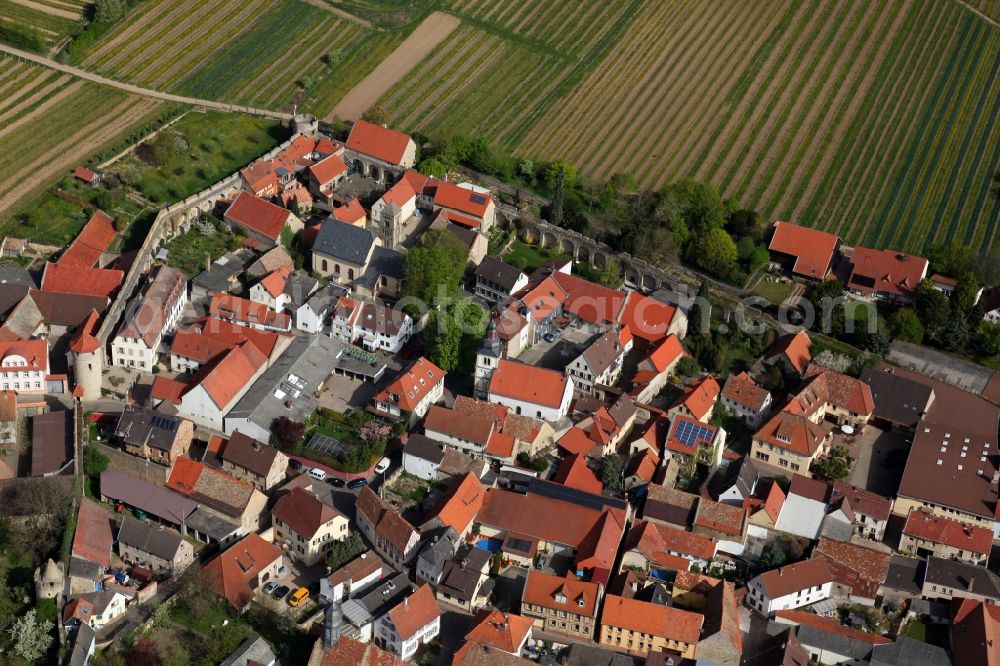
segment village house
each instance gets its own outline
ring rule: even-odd
[[[851,271],[846,288],[853,294],[867,298],[886,300],[903,303],[912,302],[914,291],[919,283],[927,277],[929,263],[926,258],[906,254],[892,250],[877,250],[856,245],[851,255]]]
[[[713,561],[716,553],[716,544],[714,540],[705,536],[673,527],[643,520],[636,522],[627,534],[623,543],[623,555],[621,563],[621,570],[630,569],[640,571],[647,577],[663,579],[669,570],[688,570],[693,564],[704,569]]]
[[[586,458],[578,454],[571,454],[563,458],[555,474],[552,478],[553,482],[589,493],[600,495],[603,490],[603,483],[592,468],[588,466]]]
[[[85,624],[96,630],[101,629],[115,622],[124,616],[126,609],[126,596],[117,591],[107,590],[100,590],[75,596],[67,601],[62,616],[64,625],[69,629],[73,629]]]
[[[954,599],[970,599],[1000,606],[1000,577],[985,567],[962,561],[931,556],[926,559],[926,565],[920,594],[923,598],[950,601]]]
[[[720,465],[726,438],[726,432],[723,428],[710,425],[685,415],[675,415],[667,432],[665,447],[671,460],[676,459],[678,472],[689,475],[695,464],[705,464],[713,471]]]
[[[126,405],[120,416],[115,431],[115,436],[123,441],[126,453],[171,466],[181,456],[186,456],[193,439],[194,426],[190,420],[176,416],[169,416],[157,411],[135,405]]]
[[[376,554],[370,551],[365,551],[353,560],[342,566],[328,576],[321,579],[320,596],[328,602],[339,602],[356,595],[382,579],[383,575],[384,564]]]
[[[834,579],[826,558],[818,557],[787,565],[758,575],[748,582],[747,605],[766,617],[778,611],[799,608],[830,598]]]
[[[950,626],[951,633],[950,642],[955,662],[950,661],[947,654],[942,655],[943,659],[932,663],[924,658],[920,663],[930,666],[946,665],[951,663],[960,664],[994,664],[1000,657],[1000,645],[992,637],[1000,633],[1000,606],[971,599],[966,599],[953,605]]]
[[[174,531],[138,520],[126,515],[120,527],[116,538],[119,555],[124,561],[149,569],[155,573],[165,573],[171,575],[176,575],[183,571],[194,561],[194,549],[191,543]]]
[[[576,409],[590,414],[564,433],[556,443],[560,449],[570,454],[577,454],[597,459],[615,452],[618,446],[630,432],[638,413],[638,409],[627,393],[623,393],[609,407],[599,402],[600,406],[595,409],[593,404],[585,404],[582,399],[576,402]]]
[[[422,434],[410,434],[404,446],[402,462],[404,472],[426,481],[435,481],[438,477],[440,466],[445,457],[445,446],[434,440]]]
[[[801,330],[793,334],[786,335],[778,339],[764,357],[764,362],[772,366],[776,365],[787,375],[801,377],[809,365],[812,359],[812,342],[805,330]]]
[[[732,376],[727,380],[721,395],[722,403],[728,412],[742,419],[750,429],[758,429],[769,412],[772,404],[772,397],[769,391],[759,386],[748,373],[743,372],[738,375]]]
[[[381,351],[394,354],[399,352],[409,340],[413,331],[413,321],[410,316],[399,310],[372,303],[363,303],[341,296],[333,313],[331,324],[331,335],[349,343],[360,340],[362,347],[369,351]]]
[[[701,614],[636,599],[613,595],[606,595],[600,621],[599,644],[640,656],[652,653],[666,652],[677,653],[687,659],[694,659],[704,619]]]
[[[292,557],[306,566],[310,566],[324,559],[334,544],[348,537],[348,519],[332,506],[327,504],[314,495],[301,488],[294,488],[289,492],[281,495],[271,510],[275,543],[287,545],[287,550]]]
[[[241,292],[243,286],[239,279],[244,272],[255,264],[257,255],[250,248],[243,247],[228,253],[210,263],[206,260],[205,270],[195,276],[191,283],[191,293],[190,297],[193,302],[200,302],[208,300],[216,292],[235,293]]]
[[[498,304],[506,300],[515,293],[527,286],[528,278],[525,273],[493,256],[486,256],[476,269],[476,279],[475,294],[491,304]]]
[[[457,396],[454,406],[450,409],[436,405],[431,407],[426,416],[424,426],[426,436],[474,456],[511,462],[521,451],[532,457],[552,440],[553,430],[549,424],[530,417],[515,414],[503,405],[487,402],[464,396]]]
[[[488,190],[468,183],[457,184],[430,178],[423,189],[423,195],[430,198],[434,211],[445,210],[449,220],[457,224],[474,229],[487,236],[495,224],[496,206],[492,196]]]
[[[312,248],[312,272],[331,279],[336,284],[344,285],[352,283],[366,272],[375,249],[381,242],[372,231],[333,219],[329,219],[323,222]]]
[[[170,350],[170,368],[173,373],[195,373],[202,367],[220,359],[227,353],[244,342],[252,344],[265,359],[272,359],[286,347],[291,339],[273,332],[264,331],[216,318],[204,317],[185,329],[181,329],[174,335]]]
[[[464,539],[471,531],[475,517],[479,513],[485,498],[485,489],[474,474],[470,473],[453,483],[445,496],[437,507],[429,512],[421,528],[423,532],[440,527],[449,527],[453,529],[460,539]]]
[[[348,202],[333,209],[331,216],[335,219],[356,226],[365,227],[368,221],[367,212],[361,203],[357,198],[352,198]]]
[[[391,180],[405,169],[414,167],[416,160],[416,145],[408,135],[358,118],[353,124],[345,145],[351,165],[361,175],[380,181]]]
[[[786,494],[774,529],[809,539],[816,539],[826,515],[832,490],[826,483],[800,474],[794,474]]]
[[[273,248],[282,242],[282,235],[286,228],[294,235],[304,227],[302,221],[289,210],[268,202],[247,192],[240,192],[224,213],[224,219],[233,229],[234,233],[245,235],[250,242],[257,247],[268,250]]]
[[[369,409],[377,415],[395,421],[406,418],[411,426],[424,417],[432,405],[443,397],[444,378],[447,374],[424,357],[420,357],[414,361],[390,384],[374,397]]]
[[[835,502],[842,498],[847,501],[854,518],[852,522],[854,533],[862,537],[882,542],[892,508],[892,500],[865,489],[858,488],[842,481],[834,481],[832,491],[831,502]]]
[[[209,316],[258,330],[283,333],[291,330],[291,317],[287,314],[279,313],[262,303],[256,302],[229,294],[217,293],[212,296],[209,308]]]
[[[30,472],[32,477],[47,477],[56,475],[64,471],[75,457],[76,441],[73,413],[66,410],[57,409],[30,416],[31,445],[30,458]]]
[[[489,651],[496,650],[511,655],[520,655],[531,637],[533,624],[531,620],[516,614],[497,611],[483,611],[475,617],[476,625],[465,635],[465,640],[486,647]]]
[[[877,550],[857,544],[821,537],[811,557],[825,557],[834,581],[831,590],[831,597],[849,603],[856,603],[873,606],[880,595],[879,592],[888,577],[891,559],[890,553]]]
[[[251,301],[262,304],[278,313],[287,309],[296,310],[299,304],[307,299],[312,288],[315,288],[318,283],[313,279],[307,277],[304,281],[301,275],[293,281],[291,271],[286,268],[281,268],[265,276],[251,287],[249,296]],[[293,307],[289,307],[292,303],[294,291],[298,291],[299,303],[295,303]]]
[[[384,633],[380,633],[379,624],[389,624],[387,613],[413,593],[414,589],[405,574],[390,570],[375,586],[367,588],[359,594],[353,595],[338,607],[334,605],[331,621],[341,634],[347,633],[363,641],[369,641],[384,647],[386,637]]]
[[[12,390],[19,394],[44,393],[47,389],[47,377],[49,373],[49,347],[46,339],[35,339],[31,340],[0,340],[0,388],[4,391]]]
[[[598,386],[614,386],[620,377],[625,357],[632,348],[632,336],[627,326],[619,330],[610,329],[591,344],[575,359],[566,366],[565,372],[573,383],[575,392],[579,395],[593,395]]]
[[[772,233],[768,248],[771,254],[772,264],[795,276],[818,280],[826,279],[841,245],[841,239],[833,234],[777,220],[772,226]]]
[[[333,193],[336,188],[348,175],[348,168],[341,154],[331,154],[307,168],[309,191],[324,203],[329,204],[334,202]]]
[[[753,497],[755,490],[760,479],[758,470],[754,466],[752,460],[745,456],[738,461],[729,462],[713,479],[711,483],[711,488],[716,499],[720,502],[742,507],[745,501]]]
[[[838,620],[820,616],[806,611],[784,610],[777,613],[775,619],[778,624],[786,624],[794,626],[799,643],[806,651],[811,662],[822,664],[872,663],[871,658],[876,646],[892,644],[892,639],[845,626]]]
[[[573,393],[573,383],[562,373],[501,358],[497,363],[496,368],[490,375],[488,393],[489,401],[505,405],[518,415],[522,414],[554,423],[566,417]]]
[[[711,420],[714,407],[720,395],[721,388],[715,378],[710,374],[688,385],[683,394],[667,411],[670,416],[681,416],[688,417],[706,424]]]
[[[699,499],[698,495],[685,492],[675,487],[651,484],[647,488],[647,497],[643,510],[643,520],[687,530],[693,525]]]
[[[389,611],[380,622],[375,624],[375,644],[406,660],[412,659],[421,645],[427,645],[439,635],[442,612],[429,585],[425,583]]]
[[[142,371],[151,371],[156,364],[160,345],[163,336],[172,332],[181,313],[188,301],[187,279],[179,270],[166,266],[160,266],[155,271],[155,275],[142,296],[132,301],[126,308],[125,322],[111,342],[112,362],[115,366],[137,368]]]
[[[955,559],[983,566],[987,566],[994,535],[991,530],[981,527],[965,524],[921,510],[913,509],[908,515],[902,533],[899,549],[902,554],[922,558],[932,556],[947,559]]]
[[[295,324],[296,328],[307,333],[315,334],[323,331],[338,300],[346,294],[346,289],[335,285],[327,284],[313,293],[306,302],[297,308],[295,314]]]
[[[529,569],[524,585],[520,607],[520,614],[524,617],[532,620],[535,626],[543,631],[564,634],[580,639],[593,640],[597,626],[597,610],[604,591],[599,584],[582,581],[572,576],[562,577],[545,573],[538,570]]]
[[[709,537],[716,541],[717,551],[738,556],[743,554],[748,527],[748,514],[745,508],[717,502],[709,498],[701,497],[698,503],[693,528],[694,533]]]
[[[372,204],[368,228],[372,230],[381,242],[383,246],[392,249],[397,249],[401,247],[407,225],[411,223],[412,219],[417,212],[417,193],[408,178],[404,177],[387,190],[379,199]]]
[[[357,522],[362,532],[383,559],[398,567],[407,564],[416,554],[420,539],[420,533],[393,509],[387,505],[366,485],[359,494],[356,502]]]
[[[464,545],[455,560],[450,560],[444,563],[440,580],[436,585],[436,598],[443,603],[453,605],[470,612],[487,606],[493,583],[489,578],[489,573],[491,556],[489,552],[469,545]]]
[[[636,402],[648,403],[663,390],[681,358],[686,355],[677,335],[671,334],[655,345],[652,349],[638,364],[635,373],[632,378],[632,387],[629,392]]]
[[[165,487],[201,504],[200,510],[207,507],[226,517],[237,525],[242,534],[255,532],[268,523],[265,509],[269,498],[251,485],[205,464],[182,456],[175,462]]]
[[[282,550],[275,545],[266,541],[255,533],[251,533],[224,551],[206,564],[203,570],[203,580],[206,587],[225,600],[236,610],[242,612],[253,601],[258,590],[268,582],[277,578],[283,559]]]
[[[274,447],[252,438],[236,430],[228,440],[222,443],[219,455],[224,471],[251,484],[260,491],[267,492],[284,481],[289,461],[288,456]]]

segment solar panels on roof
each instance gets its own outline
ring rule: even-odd
[[[479,204],[477,205],[482,205],[486,203],[486,198],[482,195],[476,193],[470,194],[470,200],[474,203]]]
[[[699,441],[711,442],[715,433],[715,429],[696,422],[678,419],[675,423],[674,432],[674,437],[682,444],[692,448],[697,447]]]
[[[535,478],[529,481],[527,490],[528,494],[532,494],[579,505],[592,509],[599,510],[606,506],[622,509],[626,508],[625,500],[607,497],[582,491],[556,483]]]
[[[150,416],[149,422],[151,427],[161,429],[172,433],[176,428],[177,423],[175,420],[154,414]]]

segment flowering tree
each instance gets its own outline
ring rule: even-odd
[[[16,654],[30,662],[36,661],[44,656],[53,640],[52,631],[54,624],[50,621],[38,622],[35,609],[32,609],[25,614],[17,618],[9,630],[14,642]]]

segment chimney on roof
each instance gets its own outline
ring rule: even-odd
[[[970,591],[972,590],[974,585],[975,579],[975,575],[973,574],[969,579],[967,586],[967,590]]]
[[[205,269],[206,271],[210,270],[211,266],[211,255],[207,250],[205,253]]]

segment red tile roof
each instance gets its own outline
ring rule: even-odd
[[[370,643],[363,643],[346,636],[340,636],[336,644],[324,653],[318,666],[343,666],[349,664],[353,666],[408,666],[408,664],[398,657]]]
[[[774,232],[769,245],[770,250],[795,257],[795,262],[792,269],[792,273],[815,279],[825,279],[840,241],[836,235],[786,222],[774,222]]]
[[[353,198],[348,203],[333,210],[332,214],[335,219],[351,224],[356,224],[366,219],[367,214],[361,203],[357,198]]]
[[[680,399],[673,406],[684,406],[696,420],[702,421],[710,415],[721,390],[719,384],[711,374],[689,385]]]
[[[888,520],[891,510],[891,500],[868,490],[856,487],[842,481],[834,481],[831,501],[843,497],[847,500],[853,512],[864,514],[882,520]]]
[[[397,166],[401,165],[411,138],[406,134],[359,119],[354,123],[346,143],[347,148]]]
[[[602,626],[616,627],[693,645],[698,643],[704,618],[701,614],[644,601],[613,595],[606,595],[601,620]]]
[[[287,267],[283,267],[269,274],[260,280],[260,285],[273,297],[280,296],[283,292],[289,276],[290,271]]]
[[[567,300],[568,295],[558,284],[553,277],[548,277],[534,286],[528,288],[518,297],[526,306],[531,316],[537,321],[543,320]]]
[[[618,321],[628,327],[636,337],[655,343],[665,338],[668,329],[676,313],[676,308],[652,298],[635,292],[628,292]],[[678,354],[682,351],[678,342],[677,347]]]
[[[415,199],[416,193],[409,182],[405,179],[401,179],[384,193],[381,199],[387,204],[391,204],[401,208],[409,202]]]
[[[364,516],[372,526],[374,530],[389,542],[398,552],[403,553],[414,535],[418,534],[416,529],[383,501],[366,485],[359,494],[356,503],[356,510],[358,514]]]
[[[595,617],[601,588],[595,583],[581,581],[573,576],[561,577],[534,570],[529,570],[523,589],[522,602],[548,608],[560,610],[587,617]],[[564,603],[556,600],[558,595],[565,597]]]
[[[626,471],[627,476],[636,478],[646,482],[651,482],[659,466],[659,456],[651,449],[646,448],[642,451],[633,457],[630,461]]]
[[[889,554],[849,542],[842,542],[822,537],[813,552],[813,556],[826,556],[831,571],[837,582],[850,588],[854,596],[873,599],[877,596],[879,587],[884,583],[887,577],[891,558]]]
[[[108,269],[88,268],[65,264],[48,262],[45,267],[41,284],[42,291],[84,295],[108,298],[119,288],[124,278],[124,274],[121,270]]]
[[[859,379],[829,369],[811,362],[805,373],[806,382],[795,398],[808,413],[812,413],[812,409],[818,407],[823,403],[828,403],[836,407],[844,408],[853,413],[869,416],[874,412],[874,401],[870,387]]]
[[[309,167],[309,173],[320,185],[324,185],[347,171],[347,166],[341,156],[336,153],[325,158]]]
[[[376,397],[377,401],[389,402],[389,394],[398,396],[397,403],[401,410],[412,412],[417,406],[435,386],[443,381],[447,373],[425,358],[421,357],[416,360]]]
[[[254,599],[254,590],[249,586],[263,570],[282,557],[282,551],[275,545],[266,541],[255,533],[251,533],[210,561],[204,568],[204,583],[208,588],[226,599],[235,608],[240,611]]]
[[[596,572],[606,572],[609,577],[613,568],[618,549],[621,542],[625,527],[624,515],[617,511],[605,510],[581,543],[578,549],[575,562],[574,570],[595,572],[590,579],[600,581],[600,574]]]
[[[783,410],[775,414],[753,435],[754,439],[805,456],[813,456],[819,448],[826,436],[826,432],[818,425],[812,422],[809,418]]]
[[[416,591],[393,608],[389,610],[388,615],[401,639],[405,641],[411,638],[426,626],[441,616],[442,612],[429,585],[425,583],[416,590]]]
[[[48,372],[48,342],[44,339],[25,340],[21,339],[0,341],[0,361],[4,362],[4,372],[38,370]],[[24,359],[23,362],[15,359]]]
[[[627,297],[624,293],[588,281],[577,276],[555,271],[551,276],[567,295],[564,307],[566,312],[572,314],[589,323],[602,324],[614,322],[630,323],[622,320],[621,315]],[[633,334],[641,336],[633,327]],[[644,310],[637,313],[643,314]]]
[[[711,538],[666,525],[643,520],[635,523],[626,536],[624,543],[625,550],[637,550],[656,565],[665,563],[664,556],[689,556],[693,558],[708,560],[714,557],[716,549],[715,543]]]
[[[339,516],[344,517],[338,510],[302,488],[296,487],[279,498],[272,509],[272,514],[281,520],[306,540],[311,540],[322,527]]]
[[[269,308],[264,303],[258,303],[230,294],[217,292],[212,295],[209,310],[209,315],[216,318],[230,320],[248,325],[259,325],[280,330],[288,330],[290,326],[290,316],[285,313],[279,313]]]
[[[744,371],[738,375],[732,376],[727,380],[721,395],[734,402],[755,412],[759,412],[763,407],[770,393],[765,389],[759,387],[750,375]]]
[[[680,413],[671,421],[666,440],[666,450],[694,457],[698,448],[704,446],[708,448],[720,432],[716,426],[708,425]],[[684,425],[698,427],[697,435],[691,435],[687,438],[690,444],[683,441],[676,435]]]
[[[71,352],[78,353],[90,353],[96,351],[101,345],[96,336],[99,322],[99,316],[96,310],[92,310],[82,324],[78,327],[73,336],[68,347]]]
[[[478,523],[509,532],[519,533],[531,538],[553,542],[576,548],[580,546],[603,514],[603,510],[537,495],[526,495],[495,488],[487,490],[485,500],[477,518]],[[620,509],[606,509],[621,514]]]
[[[224,216],[226,220],[256,232],[276,242],[279,240],[282,231],[287,223],[290,214],[288,210],[263,200],[247,192],[241,192],[225,212]]]
[[[88,183],[92,181],[96,175],[93,171],[85,167],[81,166],[76,166],[73,172],[75,177],[83,181]]]
[[[255,194],[260,192],[273,191],[277,189],[278,183],[277,176],[274,171],[271,161],[267,160],[259,160],[241,170],[241,175]]]
[[[440,181],[435,181],[429,186],[434,188],[433,202],[435,206],[458,211],[481,219],[486,213],[493,196],[489,194],[476,191],[469,188],[461,187],[450,182]]]
[[[998,666],[1000,662],[1000,606],[971,599],[955,600],[952,605],[952,614],[951,629],[953,638],[952,642],[955,664],[976,664],[982,666]],[[962,640],[953,640],[961,635]]]
[[[502,358],[490,379],[489,392],[506,398],[556,409],[561,405],[569,380],[563,373]]]
[[[810,612],[799,610],[782,610],[775,613],[776,617],[785,619],[796,625],[806,625],[826,632],[873,645],[882,645],[892,643],[891,639],[845,626],[836,620],[820,616]]]
[[[793,335],[785,336],[776,343],[773,354],[783,354],[788,360],[794,369],[800,373],[803,373],[812,359],[811,352],[812,343],[808,335],[805,330],[801,330]]]
[[[74,533],[72,552],[73,556],[92,562],[100,564],[106,568],[111,567],[111,552],[115,538],[112,529],[115,520],[113,514],[100,504],[84,496],[80,502],[76,529]]]
[[[834,578],[826,558],[821,556],[807,560],[796,562],[761,574],[762,581],[769,598],[773,600],[798,591],[832,582]]]
[[[575,453],[564,458],[552,480],[563,485],[595,494],[601,494],[604,485],[594,472],[588,466],[584,457]]]
[[[658,346],[646,357],[658,372],[663,372],[682,356],[686,355],[680,342],[676,335],[671,334],[658,344]]]
[[[917,510],[910,510],[903,531],[903,535],[942,544],[965,551],[983,555],[989,555],[991,549],[993,538],[991,530],[958,522],[948,518],[936,516],[928,512]]]
[[[853,251],[852,259],[852,271],[848,281],[848,288],[870,296],[877,293],[891,294],[897,296],[910,296],[917,285],[927,274],[928,262],[926,258],[906,254],[891,250],[877,250],[856,245]]]
[[[513,456],[516,443],[515,438],[508,434],[497,432],[493,432],[490,437],[484,450],[484,455],[506,460]]]
[[[226,406],[239,395],[241,391],[247,387],[254,375],[266,365],[267,360],[256,347],[249,343],[243,343],[233,349],[224,356],[203,376],[201,384],[215,404],[221,408]]]
[[[515,653],[531,633],[533,622],[530,618],[526,618],[516,614],[485,610],[476,617],[478,623],[465,635],[466,640],[493,647],[504,652]]]
[[[96,210],[78,236],[69,246],[59,259],[57,263],[64,267],[91,268],[97,264],[102,254],[107,251],[117,235],[112,218],[101,210]]]
[[[164,400],[173,404],[180,404],[183,394],[188,390],[188,385],[184,382],[169,378],[162,375],[157,375],[154,379],[151,389],[151,398],[155,400]]]
[[[723,532],[741,538],[746,525],[747,513],[744,508],[722,503],[703,497],[699,500],[694,525],[717,531]]]
[[[442,503],[432,515],[440,520],[443,524],[452,527],[458,534],[464,534],[482,507],[485,496],[485,489],[476,476],[469,472],[451,488]]]

